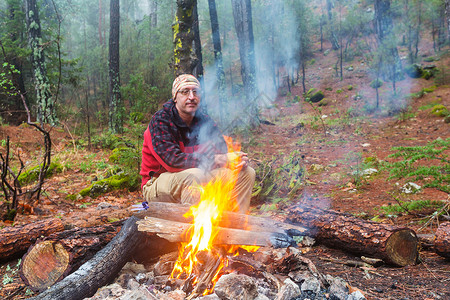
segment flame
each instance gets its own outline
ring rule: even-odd
[[[189,229],[185,233],[187,242],[180,245],[178,258],[171,274],[171,278],[190,277],[194,272],[196,265],[200,263],[197,254],[202,251],[206,251],[215,256],[222,256],[213,247],[213,242],[218,233],[217,227],[221,218],[222,212],[227,211],[237,211],[239,207],[236,202],[237,195],[234,194],[233,189],[236,183],[241,167],[241,157],[239,154],[241,147],[239,143],[234,143],[231,137],[224,136],[228,148],[228,152],[227,156],[228,160],[227,167],[232,171],[226,176],[219,178],[215,178],[203,186],[198,187],[201,195],[199,204],[191,206],[189,211],[183,217],[193,217],[193,222]],[[221,250],[225,250],[227,254],[234,255],[239,255],[238,248],[242,248],[250,252],[256,251],[259,247],[255,246],[234,246],[221,247]],[[219,278],[221,269],[227,265],[226,255],[223,255],[220,260],[220,264],[211,282],[214,284]],[[210,293],[213,287],[203,291],[203,295]]]

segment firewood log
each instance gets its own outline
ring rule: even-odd
[[[287,247],[293,244],[292,238],[284,234],[273,232],[250,231],[223,227],[214,227],[212,231],[217,232],[212,244],[221,245],[239,245],[260,246]],[[191,224],[178,222],[150,217],[145,217],[145,219],[137,222],[139,231],[143,231],[151,233],[155,233],[160,237],[172,242],[188,242],[188,239],[184,233],[193,225]]]
[[[43,240],[39,240],[30,248],[23,258],[20,270],[20,275],[24,282],[34,291],[41,291],[46,289],[57,281],[68,275],[70,272],[75,271],[78,267],[91,258],[109,242],[110,242],[120,229],[123,222],[118,221],[110,224],[86,228],[76,228],[52,234]]]
[[[260,217],[227,211],[223,211],[221,218],[217,224],[222,227],[252,231],[285,233],[286,230],[294,230],[297,235],[308,235],[308,229],[302,226],[280,222],[269,218]],[[183,223],[191,223],[193,219],[190,217],[183,217],[188,212],[190,207],[189,205],[164,202],[151,202],[148,209],[134,214],[139,218],[151,217]]]
[[[49,235],[56,232],[65,230],[63,223],[58,217],[28,224],[23,226],[9,227],[0,230],[0,262],[10,260],[14,258],[22,256],[33,243],[38,239]]]
[[[448,259],[450,259],[450,222],[445,222],[440,225],[437,230],[436,233],[434,244],[435,249],[436,253]]]
[[[323,210],[318,208],[307,206],[300,206],[292,209],[288,216],[288,220],[295,224],[301,224],[316,234],[316,241],[330,247],[348,251],[353,253],[382,259],[386,263],[401,266],[411,265],[416,263],[418,256],[418,239],[414,231],[410,229],[393,226],[360,219],[348,214],[341,213],[331,210]]]
[[[52,300],[56,299],[73,300],[77,300],[92,296],[100,288],[114,279],[125,264],[129,260],[140,241],[143,236],[138,232],[136,223],[137,217],[130,217],[123,225],[120,232],[101,250],[90,260],[83,264],[79,269],[40,294],[30,299],[39,300]]]

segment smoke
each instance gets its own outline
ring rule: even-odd
[[[292,9],[283,1],[271,1],[270,6],[264,2],[252,2],[252,8],[257,89],[256,98],[250,99],[250,103],[245,104],[245,95],[240,74],[240,60],[236,35],[233,23],[228,23],[233,19],[231,5],[224,3],[218,4],[218,11],[221,36],[226,35],[226,40],[222,44],[222,50],[224,61],[224,71],[226,72],[227,90],[225,97],[225,104],[219,103],[218,86],[214,64],[206,65],[203,88],[205,92],[208,112],[219,122],[225,131],[240,125],[247,125],[251,123],[252,113],[255,105],[259,110],[272,106],[277,96],[278,86],[283,84],[288,70],[297,67],[298,63],[297,59],[299,46],[298,37],[298,21]],[[204,23],[209,24],[209,20]]]

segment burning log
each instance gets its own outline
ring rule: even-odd
[[[434,244],[435,250],[438,254],[448,259],[450,259],[450,222],[445,222],[440,225],[437,230],[436,233]]]
[[[25,283],[34,291],[41,291],[46,289],[53,284],[66,276],[92,257],[108,243],[110,242],[120,229],[123,222],[117,222],[88,228],[77,228],[55,233],[50,235],[44,240],[38,240],[36,244],[29,248],[28,252],[23,258],[20,270],[20,275]]]
[[[253,231],[221,227],[215,227],[213,231],[217,231],[217,235],[214,239],[213,243],[216,245],[237,245],[260,246],[286,247],[292,245],[293,241],[292,237],[278,232],[273,232]],[[139,231],[143,231],[156,234],[160,237],[172,242],[189,242],[186,236],[182,234],[188,230],[193,224],[184,223],[149,217],[145,217],[145,219],[137,222]]]
[[[130,217],[123,225],[120,232],[112,239],[110,243],[97,253],[93,258],[82,265],[79,269],[37,296],[29,299],[40,300],[51,300],[55,299],[76,300],[92,296],[99,287],[103,286],[114,278],[130,258],[142,237],[137,230],[136,221],[136,217]]]
[[[293,209],[288,216],[288,220],[295,224],[301,224],[312,231],[315,235],[317,242],[321,243],[327,246],[344,250],[354,253],[383,259],[384,262],[399,266],[404,266],[416,263],[418,256],[418,238],[413,230],[406,228],[401,228],[389,225],[363,220],[347,214],[340,213],[330,210],[324,210],[317,208],[306,206]]]
[[[56,219],[49,219],[29,224],[22,226],[10,227],[0,230],[0,261],[6,261],[22,255],[26,252],[30,245],[31,245],[38,239],[49,235],[56,232],[64,230],[64,225],[60,219],[54,218]]]
[[[302,226],[277,221],[267,218],[253,216],[227,211],[223,211],[220,217],[219,224],[220,226],[234,229],[238,229],[257,232],[272,232],[283,233],[289,232],[299,236],[304,235],[308,235],[308,229]],[[193,219],[191,216],[185,218],[184,216],[189,210],[190,206],[188,205],[162,202],[151,202],[147,210],[139,212],[134,215],[140,218],[151,217],[182,223],[191,223]]]

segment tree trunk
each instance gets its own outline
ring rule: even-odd
[[[60,219],[54,218],[56,219],[50,219],[28,224],[23,226],[9,227],[5,228],[0,231],[0,261],[6,261],[22,256],[33,243],[38,239],[60,231],[64,231],[64,225]]]
[[[418,256],[418,238],[413,230],[359,219],[350,215],[340,213],[330,210],[324,210],[312,207],[299,207],[288,213],[288,220],[294,224],[300,224],[311,230],[318,242],[330,247],[348,251],[353,253],[366,255],[377,258],[383,259],[386,263],[401,266],[411,265],[416,263]]]
[[[220,106],[224,107],[226,101],[225,92],[225,74],[223,68],[223,63],[221,45],[219,25],[217,11],[216,7],[215,0],[208,0],[210,18],[211,22],[212,36],[214,51],[216,74],[218,86],[218,97]],[[221,116],[220,117],[223,122],[224,115],[222,115],[223,111],[220,111]]]
[[[326,0],[327,11],[329,24],[330,32],[330,41],[332,45],[332,49],[335,50],[339,49],[340,46],[334,30],[333,25],[332,8],[334,7],[334,3],[333,5],[332,0]]]
[[[158,4],[157,0],[150,0],[150,24],[151,28],[156,28],[157,26],[157,16]]]
[[[447,42],[449,42],[450,44],[450,0],[445,0],[445,15],[447,23]]]
[[[175,76],[182,74],[192,74],[193,69],[196,64],[196,59],[192,47],[194,36],[194,32],[192,29],[193,22],[194,16],[193,18],[194,7],[197,1],[195,0],[177,0],[177,7],[176,18],[173,26],[172,27],[174,38],[174,68]]]
[[[79,269],[37,296],[29,299],[40,300],[52,300],[56,299],[73,300],[77,300],[92,296],[98,289],[108,283],[117,276],[118,273],[133,254],[142,237],[137,230],[136,219],[138,218],[132,217],[125,222],[120,231],[107,246],[98,252],[93,258],[82,265]]]
[[[247,105],[245,106],[248,110],[249,114],[252,119],[251,123],[254,124],[256,123],[253,118],[257,119],[257,104],[253,102],[258,93],[256,75],[256,66],[254,45],[254,41],[252,20],[251,1],[249,0],[232,0],[232,6],[235,28],[238,40],[241,65],[241,74],[244,87]]]
[[[375,0],[374,4],[375,12],[375,16],[374,20],[375,24],[375,30],[379,44],[378,48],[380,52],[384,53],[382,63],[383,64],[382,69],[391,76],[383,76],[384,78],[388,78],[391,80],[400,79],[402,75],[402,67],[395,40],[392,36],[393,32],[393,28],[392,17],[390,9],[390,0]],[[388,71],[392,69],[392,73]]]
[[[450,259],[450,222],[445,222],[440,225],[436,232],[436,238],[435,236],[434,246],[436,253],[448,259]]]
[[[23,258],[20,270],[20,275],[24,282],[34,291],[43,291],[70,273],[76,270],[84,263],[91,258],[108,243],[109,243],[119,230],[123,222],[116,222],[110,224],[88,228],[76,228],[52,234],[43,240],[30,247],[27,253]]]
[[[28,33],[28,40],[31,50],[31,59],[33,71],[33,76],[35,83],[37,107],[37,118],[40,123],[48,123],[54,126],[57,122],[54,99],[52,99],[45,61],[45,56],[43,50],[41,28],[38,8],[37,7],[36,0],[25,0],[25,10]]]
[[[98,29],[99,43],[102,47],[104,45],[102,33],[102,0],[99,0],[98,5]]]
[[[119,0],[110,0],[110,26],[109,49],[109,90],[110,94],[109,109],[109,128],[112,133],[123,133],[123,125],[124,109],[121,97],[120,88],[120,81],[119,64],[120,60],[119,53],[120,20],[120,11]]]

